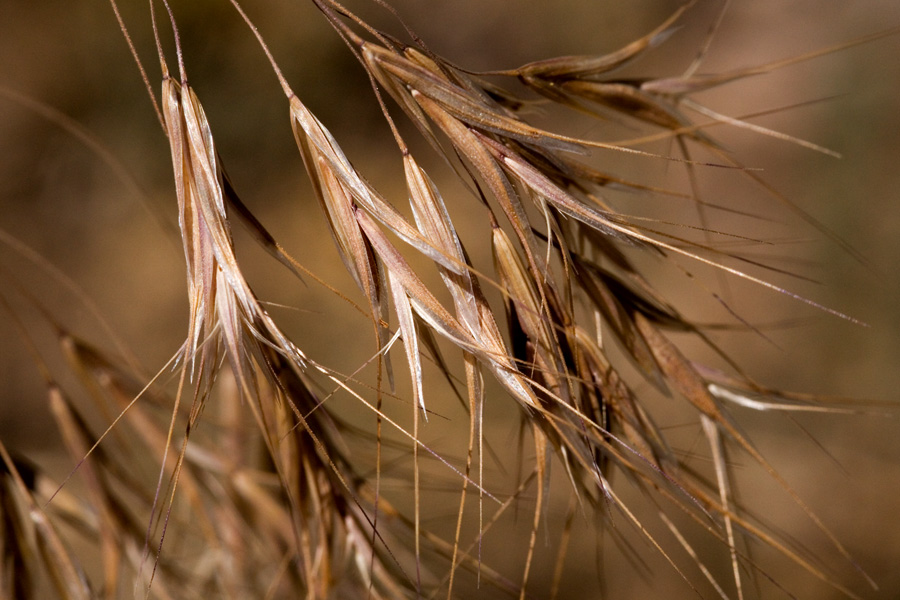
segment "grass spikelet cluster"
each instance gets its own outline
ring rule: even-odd
[[[382,0],[372,3],[396,24],[399,33],[374,28],[356,9],[331,0],[310,0],[370,84],[371,98],[392,137],[399,193],[374,186],[295,88],[256,20],[265,8],[222,1],[265,57],[283,94],[279,110],[296,146],[295,168],[310,184],[303,201],[320,209],[322,225],[350,279],[352,292],[338,291],[341,274],[320,272],[291,240],[278,240],[241,197],[201,98],[202,83],[188,78],[192,58],[174,1],[147,2],[160,75],[154,77],[115,0],[111,6],[148,89],[170,151],[174,186],[169,187],[186,269],[188,315],[181,346],[157,373],[148,373],[113,332],[114,352],[77,333],[13,276],[0,298],[47,388],[47,405],[75,469],[60,481],[0,444],[0,597],[117,598],[340,598],[579,597],[583,584],[568,566],[591,552],[627,557],[636,568],[661,563],[681,580],[681,594],[738,599],[795,593],[769,573],[768,563],[786,563],[844,597],[859,598],[878,587],[843,542],[773,465],[732,409],[736,406],[844,415],[872,408],[847,399],[785,392],[758,381],[714,339],[712,325],[672,297],[659,270],[673,271],[691,282],[689,291],[721,305],[734,322],[720,326],[766,336],[729,304],[734,281],[860,327],[857,319],[772,281],[794,273],[735,248],[770,244],[756,236],[713,227],[700,183],[708,172],[727,172],[773,198],[856,258],[850,245],[767,183],[765,175],[716,140],[713,129],[723,125],[834,156],[835,151],[706,106],[702,93],[896,33],[889,31],[808,55],[712,74],[700,72],[708,43],[683,73],[624,77],[621,70],[664,46],[699,2],[686,2],[640,38],[608,54],[555,57],[501,70],[474,72],[439,55]],[[238,243],[240,228],[291,273],[291,285],[323,287],[362,324],[351,344],[371,351],[364,365],[333,364],[308,350],[309,338],[281,321],[279,307],[261,298]],[[737,494],[737,465],[762,472],[820,542],[795,541]],[[26,258],[95,312],[93,304],[66,275],[13,236],[2,232],[3,246]],[[683,174],[686,186],[670,189],[604,168],[606,162],[651,165]],[[678,200],[690,214],[678,223],[650,217],[627,207],[648,198]],[[20,314],[23,303],[49,327],[65,365],[53,364]],[[685,450],[660,407],[677,404],[690,418],[696,446]],[[603,136],[608,122],[636,133],[628,142]],[[591,578],[602,592],[608,572],[591,562]],[[578,121],[578,135],[557,123]],[[512,444],[496,432],[516,430]],[[853,584],[834,569],[853,571]],[[89,560],[74,548],[90,547]]]

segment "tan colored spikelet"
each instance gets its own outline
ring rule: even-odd
[[[305,356],[281,331],[258,301],[245,279],[235,256],[228,218],[225,211],[224,176],[203,109],[192,89],[167,77],[163,85],[163,112],[169,133],[179,206],[179,223],[182,229],[188,270],[190,313],[186,359],[195,363],[198,349],[202,342],[201,358],[212,348],[209,364],[214,362],[218,336],[221,336],[242,386],[247,384],[245,371],[248,357],[260,343],[270,343],[287,357],[301,366],[305,364]],[[250,353],[245,347],[245,342],[250,344]]]
[[[14,519],[15,529],[3,532],[18,534],[15,545],[25,551],[23,558],[38,559],[44,568],[49,580],[59,597],[68,600],[86,600],[94,597],[94,593],[82,568],[68,549],[53,523],[39,505],[23,479],[15,463],[4,445],[0,441],[0,453],[4,466],[0,474],[0,492],[3,496],[3,506],[9,506],[11,502],[16,504],[13,511],[4,515],[4,520]],[[28,586],[28,581],[21,581],[18,585]],[[2,555],[5,567],[8,556]],[[28,576],[24,573],[20,573],[23,579]],[[5,543],[3,549],[9,549]]]

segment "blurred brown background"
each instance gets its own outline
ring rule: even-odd
[[[841,152],[839,160],[758,135],[715,128],[715,135],[747,165],[764,169],[765,178],[868,258],[866,266],[734,174],[701,173],[705,199],[772,218],[770,223],[716,215],[714,226],[785,240],[768,254],[774,264],[817,280],[818,284],[773,275],[774,282],[869,324],[859,327],[758,287],[731,283],[729,297],[738,311],[755,322],[797,321],[790,327],[766,331],[773,343],[745,333],[715,335],[760,381],[785,389],[896,402],[900,385],[900,209],[900,110],[900,36],[894,36],[731,85],[699,97],[708,105],[733,117],[814,100],[820,101],[753,120]],[[186,326],[185,283],[180,243],[173,235],[176,215],[168,147],[108,3],[0,0],[0,228],[43,255],[82,287],[151,372],[161,367],[181,344]],[[189,75],[211,122],[218,147],[243,199],[296,258],[353,296],[355,292],[325,232],[291,136],[286,103],[254,39],[225,0],[175,3]],[[837,578],[867,598],[900,598],[900,420],[897,416],[817,416],[797,418],[835,461],[786,418],[736,409],[734,413],[763,451],[883,588],[873,593],[827,548],[822,552]],[[433,50],[467,69],[500,69],[555,55],[610,52],[657,26],[679,3],[662,1],[396,0],[392,3]],[[297,94],[333,132],[358,168],[399,205],[404,205],[400,162],[360,67],[310,3],[297,1],[245,2]],[[815,50],[900,25],[900,3],[880,1],[775,0],[732,3],[700,72],[714,72],[763,63]],[[368,357],[372,348],[342,345],[341,339],[356,340],[363,324],[321,291],[295,283],[238,233],[238,244],[247,261],[258,261],[251,282],[263,299],[300,310],[272,309],[291,324],[301,346],[322,361],[348,373]],[[53,463],[60,449],[39,377],[10,317],[0,318],[0,437],[8,447],[66,473],[68,463]],[[59,365],[50,330],[10,282],[19,281],[72,330],[101,346],[113,347],[94,318],[61,283],[7,244],[1,244],[0,283],[52,364]],[[632,75],[676,75],[689,64],[721,5],[701,0],[668,43],[625,71]],[[814,528],[763,475],[749,473],[739,486],[743,500],[794,536],[816,547]],[[693,597],[693,592],[662,562],[650,584],[620,573],[616,556],[607,556],[610,598]],[[145,3],[123,2],[122,11],[157,91],[159,75]],[[754,557],[800,598],[840,596],[764,553]],[[610,164],[657,184],[678,176],[672,165],[621,163],[613,156]],[[370,2],[347,2],[375,25],[402,34],[396,22]],[[689,313],[691,289],[661,273],[661,288]],[[684,208],[653,199],[634,209],[674,220]],[[55,109],[87,132],[86,144],[40,111]],[[89,145],[95,143],[115,159],[114,167]],[[540,567],[534,577],[548,576],[552,565]],[[602,139],[606,131],[576,131]],[[435,161],[434,177],[448,180]]]

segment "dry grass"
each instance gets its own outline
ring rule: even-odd
[[[165,212],[177,206],[179,242],[187,272],[188,317],[177,352],[154,374],[147,371],[105,316],[69,276],[11,233],[1,233],[8,251],[71,296],[101,331],[81,335],[31,284],[4,269],[3,305],[46,388],[47,405],[75,470],[62,479],[3,445],[0,594],[10,597],[310,598],[493,597],[617,597],[628,578],[678,579],[679,595],[738,598],[798,595],[780,565],[842,597],[868,597],[879,584],[758,443],[741,416],[821,414],[845,424],[855,414],[889,412],[890,404],[775,389],[734,357],[722,335],[750,337],[771,350],[780,327],[740,300],[748,294],[780,296],[843,327],[865,324],[804,292],[805,271],[777,254],[789,247],[765,214],[708,192],[707,178],[747,188],[825,239],[864,272],[867,259],[821,219],[800,207],[716,134],[725,127],[834,158],[835,150],[756,123],[757,114],[712,106],[715,91],[892,37],[891,30],[790,57],[704,75],[708,46],[729,13],[706,15],[711,34],[700,39],[685,67],[666,75],[634,74],[633,63],[666,47],[679,25],[701,10],[692,3],[677,8],[640,38],[607,55],[565,55],[504,70],[474,72],[441,57],[383,2],[366,18],[331,0],[312,0],[323,27],[329,24],[370,85],[367,93],[390,132],[393,149],[378,160],[395,175],[367,177],[290,83],[285,63],[236,0],[231,15],[264,56],[284,95],[274,109],[288,119],[300,159],[282,167],[307,178],[325,224],[349,279],[321,264],[310,240],[276,238],[225,170],[222,151],[189,72],[193,42],[166,0],[151,8],[146,37],[111,4],[144,78],[169,147],[174,183]],[[122,162],[74,120],[9,90],[6,97],[70,133],[141,196]],[[254,241],[282,267],[275,290],[313,287],[326,306],[293,303],[297,316],[267,298],[268,269],[247,257],[242,241]],[[781,511],[805,523],[806,535],[797,540],[779,520]],[[143,57],[154,44],[160,65],[159,83]],[[166,225],[152,198],[143,198],[152,215]],[[634,570],[617,579],[626,561]]]

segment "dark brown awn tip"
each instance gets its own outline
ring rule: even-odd
[[[641,575],[680,579],[673,597],[763,598],[795,588],[773,573],[784,563],[843,597],[858,598],[878,587],[843,539],[774,465],[775,453],[744,420],[744,412],[868,414],[877,403],[775,390],[725,350],[717,333],[741,328],[771,343],[769,328],[743,316],[745,287],[787,298],[858,325],[859,320],[789,288],[813,280],[761,252],[779,249],[779,241],[737,224],[768,215],[713,194],[705,178],[723,174],[754,186],[861,261],[847,242],[768,183],[767,175],[716,138],[724,127],[838,158],[835,150],[755,122],[775,109],[739,116],[708,103],[706,91],[763,79],[781,68],[897,34],[898,28],[768,64],[701,72],[730,8],[724,1],[685,69],[641,74],[641,60],[683,40],[678,31],[703,3],[687,1],[632,42],[604,54],[583,53],[531,61],[517,68],[476,72],[439,55],[386,0],[373,0],[392,31],[376,29],[358,1],[312,0],[311,5],[357,64],[393,144],[377,164],[395,169],[395,185],[375,186],[332,122],[312,111],[315,95],[292,80],[319,55],[280,56],[271,18],[231,0],[242,34],[259,45],[272,72],[283,129],[297,147],[288,164],[257,156],[261,170],[279,165],[309,182],[289,199],[318,209],[318,239],[294,239],[265,224],[258,207],[276,198],[254,198],[224,168],[234,150],[221,131],[199,52],[225,35],[214,21],[198,28],[201,6],[149,0],[143,25],[112,0],[113,13],[164,130],[172,168],[163,223],[177,221],[184,270],[169,273],[188,290],[181,346],[156,374],[146,372],[86,292],[29,245],[0,229],[2,246],[73,295],[92,323],[69,325],[17,273],[0,264],[0,310],[9,317],[42,379],[44,404],[74,467],[64,479],[11,453],[0,439],[0,597],[109,598],[361,598],[576,597],[592,572],[592,594],[606,595],[606,581]],[[0,86],[0,94],[71,133],[138,196],[147,196],[112,152],[65,114]],[[812,534],[799,539],[762,513],[747,488],[760,480],[774,488]],[[294,277],[262,282],[241,229]],[[642,176],[660,167],[673,175],[664,186]],[[336,274],[315,261],[327,251],[344,270]],[[656,200],[682,212],[648,217]],[[515,30],[517,2],[508,2],[504,26]],[[611,570],[583,558],[593,551],[611,558]],[[148,52],[160,61],[156,75],[141,62]],[[74,550],[88,545],[96,556],[90,565]],[[668,271],[683,279],[685,288],[672,290]],[[223,72],[240,82],[238,66]],[[271,302],[259,290],[284,294]]]

